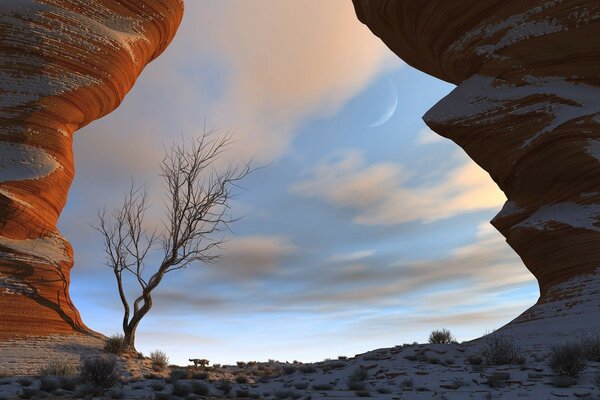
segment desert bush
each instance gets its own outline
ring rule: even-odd
[[[19,398],[22,399],[34,399],[39,398],[41,397],[39,391],[34,388],[26,387],[22,389],[22,390],[19,394]]]
[[[108,338],[105,342],[104,347],[104,351],[114,354],[118,354],[122,353],[125,348],[125,343],[123,335],[115,334]]]
[[[193,382],[192,385],[192,392],[197,395],[205,396],[209,395],[210,391],[209,387],[205,384],[198,382]]]
[[[468,355],[466,359],[467,362],[472,365],[481,365],[483,362],[484,361],[482,357],[477,355]]]
[[[181,379],[186,379],[188,375],[186,370],[182,369],[172,369],[169,374],[169,378],[166,379],[167,383],[174,383]]]
[[[111,399],[122,399],[124,398],[124,394],[122,390],[112,389],[107,393],[107,397]]]
[[[329,391],[333,389],[333,386],[329,384],[313,384],[311,387],[315,390],[325,391]]]
[[[248,382],[248,378],[244,375],[238,375],[237,377],[236,375],[235,381],[239,384],[244,384]]]
[[[204,371],[197,372],[193,371],[192,371],[191,375],[191,379],[207,380],[205,379],[207,379],[209,375],[208,372]]]
[[[370,394],[368,390],[361,389],[363,390],[359,390],[355,391],[356,396],[359,397],[370,397]]]
[[[549,364],[550,368],[556,373],[562,376],[567,376],[575,378],[579,376],[587,366],[586,356],[583,348],[581,345],[573,343],[570,343],[552,348]]]
[[[93,384],[87,383],[86,384],[78,386],[75,392],[75,397],[80,398],[91,398],[104,396],[104,389]]]
[[[428,342],[432,344],[445,344],[456,343],[455,339],[449,330],[445,329],[440,329],[442,330],[434,330],[430,333],[429,337]]]
[[[600,337],[596,336],[597,337],[584,337],[581,341],[581,345],[587,360],[596,362],[600,362]]]
[[[303,373],[307,374],[310,373],[314,373],[316,372],[316,368],[314,366],[310,365],[304,365],[298,368]]]
[[[77,368],[71,361],[66,358],[57,358],[52,360],[38,371],[38,375],[42,377],[47,376],[73,376],[77,374]]]
[[[406,378],[400,383],[400,387],[403,389],[411,389],[414,387],[414,383],[412,378]]]
[[[163,383],[159,382],[153,382],[150,386],[152,389],[153,390],[158,392],[163,390],[165,386]]]
[[[348,389],[357,391],[364,390],[366,386],[365,381],[367,377],[367,372],[364,368],[358,367],[353,372],[348,378],[347,383]]]
[[[28,378],[19,378],[17,381],[17,382],[20,386],[27,387],[31,385],[32,384],[32,380]]]
[[[172,393],[177,396],[184,397],[188,395],[192,392],[192,389],[190,385],[186,383],[182,382],[176,382],[173,384],[173,388]]]
[[[169,393],[155,393],[154,395],[154,399],[157,400],[173,400],[177,398],[175,397]]]
[[[158,350],[157,350],[150,353],[150,357],[153,367],[157,369],[164,369],[168,364],[169,359],[165,352]]]
[[[249,390],[245,389],[240,389],[236,390],[236,397],[246,398],[250,397],[250,393]]]
[[[512,365],[523,364],[525,360],[521,355],[521,349],[510,337],[501,335],[490,335],[485,338],[481,347],[480,352],[482,357],[488,365],[505,365],[509,364]]]
[[[506,381],[510,379],[510,374],[506,372],[496,372],[487,377],[487,381],[486,383],[492,388],[499,388],[504,386],[505,382]]]
[[[393,390],[387,387],[379,387],[377,390],[378,393],[383,394],[391,394]]]
[[[48,392],[49,393],[54,391],[60,388],[60,383],[59,379],[55,376],[42,376],[40,379],[40,385],[39,389],[44,392]]]
[[[309,384],[307,383],[309,382],[299,382],[293,385],[295,389],[299,390],[303,390],[307,388]]]
[[[577,384],[577,378],[572,377],[570,376],[566,376],[560,375],[552,378],[552,384],[554,387],[563,388],[567,388]]]
[[[118,381],[120,376],[117,359],[115,356],[95,356],[97,357],[84,358],[81,363],[80,374],[82,381],[101,388],[108,388],[114,386]]]
[[[286,375],[290,375],[296,372],[297,371],[297,367],[292,365],[284,365],[282,368],[284,372]]]
[[[216,387],[219,390],[225,395],[226,395],[230,392],[232,388],[232,384],[228,381],[222,381],[217,384]]]
[[[74,391],[77,385],[78,381],[79,380],[75,377],[63,376],[64,377],[59,377],[60,387],[61,388],[68,391]]]

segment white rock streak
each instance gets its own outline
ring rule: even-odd
[[[52,156],[40,148],[16,143],[4,142],[0,142],[0,182],[14,181],[45,178],[57,169],[62,167],[58,161]]]

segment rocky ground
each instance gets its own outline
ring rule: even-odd
[[[487,365],[481,351],[483,343],[443,344],[412,344],[377,350],[351,357],[308,364],[276,362],[247,362],[232,366],[184,367],[170,366],[160,369],[148,358],[126,356],[119,359],[119,380],[112,388],[101,390],[84,384],[76,377],[39,377],[40,368],[58,359],[75,367],[79,366],[79,357],[105,356],[102,338],[85,336],[67,337],[35,338],[0,345],[0,399],[45,398],[50,399],[99,398],[152,399],[248,398],[281,399],[345,399],[361,397],[372,397],[387,399],[600,399],[600,362],[588,361],[587,367],[578,379],[561,378],[549,367],[550,349],[534,348],[518,351],[513,365]]]

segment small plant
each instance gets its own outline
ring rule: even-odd
[[[283,368],[283,370],[286,375],[290,375],[296,372],[297,371],[297,367],[292,365],[285,365],[281,368]]]
[[[556,373],[562,376],[567,376],[576,378],[586,369],[587,365],[586,355],[582,346],[578,344],[570,343],[552,348],[551,357],[549,363],[550,368]]]
[[[295,389],[299,390],[303,390],[307,388],[308,387],[308,383],[306,382],[299,382],[293,385]]]
[[[120,376],[118,368],[117,358],[114,356],[95,356],[97,357],[85,358],[81,361],[80,374],[82,381],[100,388],[109,388],[115,385],[118,381]]]
[[[60,388],[60,382],[57,377],[53,376],[42,376],[40,379],[40,388],[39,386],[40,391],[51,393]]]
[[[250,397],[250,393],[248,390],[244,389],[239,389],[237,390],[236,391],[236,397],[239,397],[246,398]]]
[[[482,357],[488,365],[513,365],[522,364],[526,361],[521,355],[521,349],[510,337],[496,334],[497,335],[490,335],[485,338],[480,350]]]
[[[187,377],[187,371],[183,369],[174,369],[170,371],[168,380],[166,378],[167,383],[174,383],[181,379],[186,379]]]
[[[552,378],[552,384],[554,387],[563,388],[567,388],[577,384],[577,378],[572,377],[570,376],[566,376],[560,375]]]
[[[428,357],[427,363],[428,362],[430,364],[438,364],[440,363],[440,359],[436,357]]]
[[[104,389],[97,386],[89,383],[79,386],[75,392],[75,396],[78,398],[88,398],[99,397],[104,395]]]
[[[487,377],[487,384],[492,388],[499,388],[504,386],[506,381],[510,379],[510,374],[506,372],[496,372]]]
[[[150,353],[150,357],[152,364],[153,368],[160,370],[164,369],[168,364],[169,360],[168,356],[163,351],[157,350]]]
[[[311,365],[302,365],[304,366],[300,366],[299,369],[301,372],[306,374],[310,373],[314,373],[316,372],[316,368]]]
[[[366,369],[359,367],[354,370],[354,371],[348,378],[347,383],[348,389],[357,391],[364,390],[366,386],[365,381],[368,375]]]
[[[412,390],[414,386],[414,383],[412,378],[405,378],[400,384],[400,388],[404,390]]]
[[[340,355],[339,357],[338,355],[338,360],[344,361],[342,360],[346,360],[349,358],[346,356]]]
[[[434,344],[446,344],[455,343],[456,341],[455,339],[449,330],[445,329],[440,329],[442,330],[433,330],[430,334],[428,341],[429,343]]]
[[[69,360],[65,358],[58,358],[54,359],[44,366],[38,371],[38,375],[42,377],[47,376],[73,376],[77,374],[77,369],[75,365]]]
[[[362,389],[364,390],[359,390],[355,391],[355,393],[357,397],[370,397],[370,394],[368,390],[366,390]]]
[[[481,365],[483,362],[484,361],[482,357],[477,355],[469,355],[466,359],[467,362],[472,365]]]
[[[172,393],[177,396],[184,397],[188,395],[192,392],[192,389],[190,385],[186,383],[180,382],[175,382],[173,385],[173,389]]]
[[[78,381],[76,377],[62,376],[64,377],[59,377],[60,387],[61,389],[69,391],[74,391],[77,385]]]
[[[333,389],[333,386],[329,384],[314,384],[311,386],[314,390],[325,391],[329,391]]]
[[[153,389],[151,390],[157,391],[155,392],[161,391],[164,389],[165,385],[160,382],[154,382],[149,386]]]
[[[19,398],[22,399],[27,399],[40,398],[38,390],[33,388],[26,387],[22,389],[22,390],[19,394]]]
[[[239,384],[243,384],[248,383],[248,378],[244,375],[238,375],[237,377],[236,375],[235,381]]]
[[[193,379],[205,380],[209,377],[208,372],[204,371],[199,371],[201,372],[192,372],[191,377]]]
[[[32,384],[32,380],[28,378],[19,378],[17,381],[17,383],[23,387],[27,387],[31,385]]]
[[[209,396],[210,391],[209,387],[206,384],[198,382],[193,382],[192,385],[192,392],[197,395],[205,396]]]
[[[230,382],[226,381],[223,381],[216,385],[216,388],[221,391],[224,395],[226,395],[230,392],[232,388],[232,384]]]
[[[108,338],[105,342],[104,347],[104,351],[114,354],[120,354],[124,351],[125,347],[124,335],[116,334]]]
[[[392,390],[390,388],[386,387],[379,387],[377,390],[378,393],[383,394],[391,394],[392,392]]]
[[[588,337],[584,337],[581,341],[581,345],[583,349],[585,355],[588,361],[600,362],[600,337],[597,336],[592,338]]]

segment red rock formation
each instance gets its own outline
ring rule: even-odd
[[[429,74],[459,86],[425,114],[424,120],[433,130],[455,142],[465,150],[473,160],[486,170],[507,196],[508,201],[492,223],[504,236],[539,282],[540,296],[538,303],[511,323],[504,331],[548,336],[600,330],[600,293],[600,151],[600,29],[600,2],[590,0],[426,0],[353,0],[358,17],[400,57],[409,64]]]
[[[72,135],[76,130],[114,110],[120,103],[146,65],[163,51],[174,36],[183,15],[183,0],[1,0],[0,5],[0,169],[0,339],[22,335],[60,333],[87,330],[69,296],[69,274],[73,261],[72,248],[56,229],[56,222],[67,199],[67,193],[73,178]]]

